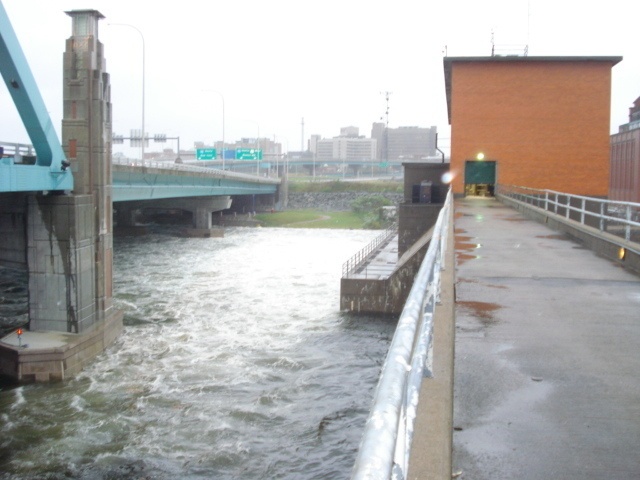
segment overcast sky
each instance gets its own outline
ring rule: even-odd
[[[191,148],[195,141],[213,142],[222,138],[222,97],[225,104],[225,140],[230,143],[242,137],[268,137],[282,143],[285,150],[299,150],[303,144],[302,118],[304,122],[304,149],[310,134],[335,137],[342,126],[358,126],[362,135],[370,136],[372,123],[384,118],[386,107],[384,92],[389,91],[389,126],[437,126],[444,148],[449,141],[442,61],[445,50],[449,56],[485,56],[491,54],[492,38],[496,46],[515,45],[510,53],[520,53],[528,43],[530,56],[602,55],[623,57],[623,61],[613,68],[611,133],[628,120],[628,109],[640,94],[640,53],[636,23],[640,15],[640,1],[612,0],[592,6],[574,0],[444,0],[437,2],[430,0],[251,0],[152,2],[137,0],[0,0],[4,4],[59,134],[62,115],[62,59],[66,39],[71,36],[71,19],[63,12],[74,9],[98,9],[104,16],[99,33],[111,77],[114,133],[128,136],[131,129],[141,128],[142,98],[142,37],[134,28],[109,24],[130,24],[144,35],[146,97],[145,120],[147,133],[181,137],[181,148]],[[0,88],[0,140],[30,143],[6,88]],[[163,144],[151,144],[147,151],[162,150]]]

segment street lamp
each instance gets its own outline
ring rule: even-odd
[[[219,92],[215,90],[203,90],[206,92],[212,92],[217,94],[220,96],[222,103],[222,170],[226,169],[225,168],[225,103],[224,96]]]
[[[144,37],[141,31],[136,27],[132,25],[128,24],[115,23],[111,23],[107,25],[114,26],[124,26],[129,27],[133,29],[138,32],[141,38],[142,42],[142,131],[141,154],[141,159],[144,163],[145,142],[146,138],[145,129],[145,42]]]
[[[256,152],[256,173],[259,177],[259,160],[258,155],[260,148],[259,137],[260,139],[260,129],[258,121],[246,119],[244,120],[248,122],[255,123],[257,127],[257,129],[258,135],[256,139],[256,144],[258,152]]]
[[[286,178],[286,167],[288,167],[287,163],[284,163],[284,162],[288,162],[288,140],[286,137],[278,135],[274,135],[274,141],[276,137],[279,139],[283,139],[285,142],[287,154],[283,153],[282,154],[283,160],[283,174]],[[280,176],[278,174],[278,165],[276,162],[276,176]]]

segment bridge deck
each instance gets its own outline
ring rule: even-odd
[[[609,479],[637,478],[640,474],[640,457],[637,453],[640,435],[640,278],[542,225],[525,219],[522,215],[492,199],[464,199],[456,202],[456,326],[453,472],[462,472],[462,478],[484,479],[507,478],[530,479],[554,478]],[[422,478],[419,459],[412,458],[411,478]]]

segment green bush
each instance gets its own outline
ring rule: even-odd
[[[392,202],[388,199],[380,195],[366,195],[368,196],[363,196],[353,201],[351,206],[354,213],[363,216],[374,213],[378,217],[380,217],[378,213],[381,207],[392,205]]]

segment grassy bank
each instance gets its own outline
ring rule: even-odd
[[[289,211],[257,214],[255,218],[260,221],[263,226],[268,227],[307,228],[323,228],[346,229],[362,229],[364,226],[364,221],[362,217],[351,211],[345,212],[326,212],[314,210],[291,210]]]
[[[265,227],[308,228],[360,229],[367,228],[372,228],[371,215],[377,216],[376,212],[380,205],[366,205],[366,201],[354,202],[352,211],[323,211],[310,209],[290,210],[279,212],[258,214],[255,218]],[[400,180],[383,180],[361,181],[357,182],[336,180],[330,181],[318,181],[314,182],[299,180],[290,180],[288,190],[292,193],[299,193],[303,192],[318,193],[367,192],[374,197],[382,193],[402,193],[404,183]]]

